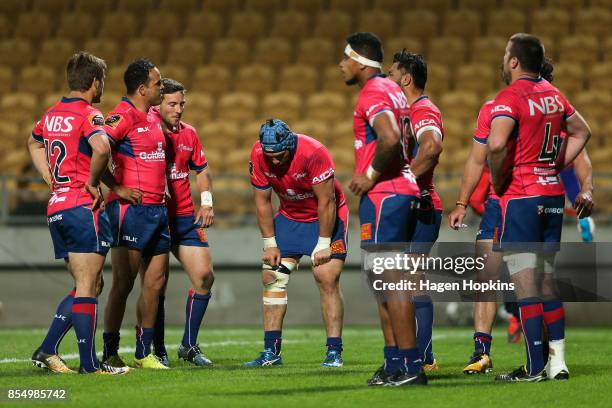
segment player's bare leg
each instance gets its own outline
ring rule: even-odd
[[[212,267],[212,262],[209,249],[205,247],[179,245],[178,247],[174,247],[172,251],[176,258],[180,261],[183,268],[187,273],[192,285],[188,297],[186,311],[186,319],[184,333],[178,353],[179,357],[185,360],[193,363],[197,366],[203,367],[213,365],[212,361],[206,357],[199,347],[197,340],[199,331],[211,294],[211,289],[214,282],[214,275]]]
[[[325,323],[327,335],[327,354],[323,366],[328,367],[340,367],[344,364],[341,356],[342,348],[342,333],[344,310],[343,296],[341,291],[339,282],[342,269],[344,265],[344,261],[339,259],[332,259],[324,264],[313,268],[313,274],[319,288],[322,315]]]

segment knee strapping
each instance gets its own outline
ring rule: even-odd
[[[297,268],[297,264],[292,262],[283,262],[278,266],[274,267],[264,264],[262,267],[264,273],[266,273],[273,278],[268,282],[264,282],[263,287],[264,285],[263,301],[264,305],[282,305],[287,304],[287,296],[286,292],[291,272]]]
[[[511,276],[523,270],[528,269],[535,269],[537,265],[537,255],[534,253],[530,253],[525,252],[521,253],[510,253],[504,256],[503,259],[506,262],[510,276]]]

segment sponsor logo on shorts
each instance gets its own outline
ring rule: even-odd
[[[333,254],[344,254],[348,251],[346,251],[346,247],[342,239],[332,242],[330,246],[332,255]]]
[[[121,237],[123,240],[129,242],[136,243],[138,242],[138,238],[137,237],[127,236],[129,235],[125,235]]]
[[[361,229],[360,238],[362,241],[367,240],[371,240],[372,238],[372,225],[371,223],[361,224]]]
[[[105,241],[100,241],[101,246],[109,248],[112,245],[109,242]]]
[[[538,205],[537,211],[538,215],[547,214],[563,214],[563,208],[559,207],[545,207],[542,205]]]
[[[63,218],[63,214],[56,214],[48,218],[48,223],[52,223],[57,221],[61,221]]]
[[[363,146],[363,141],[359,140],[355,140],[354,144],[355,150],[358,150],[362,148]]]
[[[200,240],[202,243],[206,243],[208,242],[206,234],[204,228],[197,228],[197,230],[196,230]]]

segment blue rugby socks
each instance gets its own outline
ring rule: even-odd
[[[40,346],[42,351],[47,354],[58,354],[58,347],[66,333],[69,331],[72,326],[72,306],[76,290],[74,288],[58,305],[53,319],[46,336]]]

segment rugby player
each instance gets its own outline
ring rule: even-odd
[[[69,59],[66,70],[70,93],[48,109],[34,128],[28,146],[33,163],[51,189],[47,210],[47,219],[54,247],[55,259],[64,259],[68,270],[74,278],[75,288],[59,305],[53,322],[46,337],[31,358],[34,364],[59,373],[72,373],[57,353],[58,345],[72,324],[76,335],[80,359],[79,374],[126,374],[130,368],[115,368],[99,362],[95,350],[95,336],[97,324],[97,298],[104,260],[112,242],[109,220],[102,209],[103,199],[100,188],[100,179],[108,164],[110,156],[110,147],[104,128],[104,117],[92,104],[100,102],[104,87],[104,81],[107,67],[103,60],[86,52],[79,52]]]
[[[287,287],[292,273],[297,270],[300,258],[304,255],[311,257],[313,274],[319,288],[322,313],[327,333],[325,367],[339,367],[343,366],[342,351],[343,299],[340,289],[339,280],[346,256],[346,235],[348,223],[348,209],[341,186],[334,176],[335,168],[329,152],[325,146],[309,136],[293,133],[283,121],[269,118],[260,128],[259,139],[252,148],[250,159],[250,176],[253,187],[257,218],[264,244],[262,279],[263,284],[264,350],[259,357],[244,364],[248,367],[282,365],[281,350],[283,320],[287,309]],[[271,203],[273,190],[280,200],[280,208],[275,217]]]

